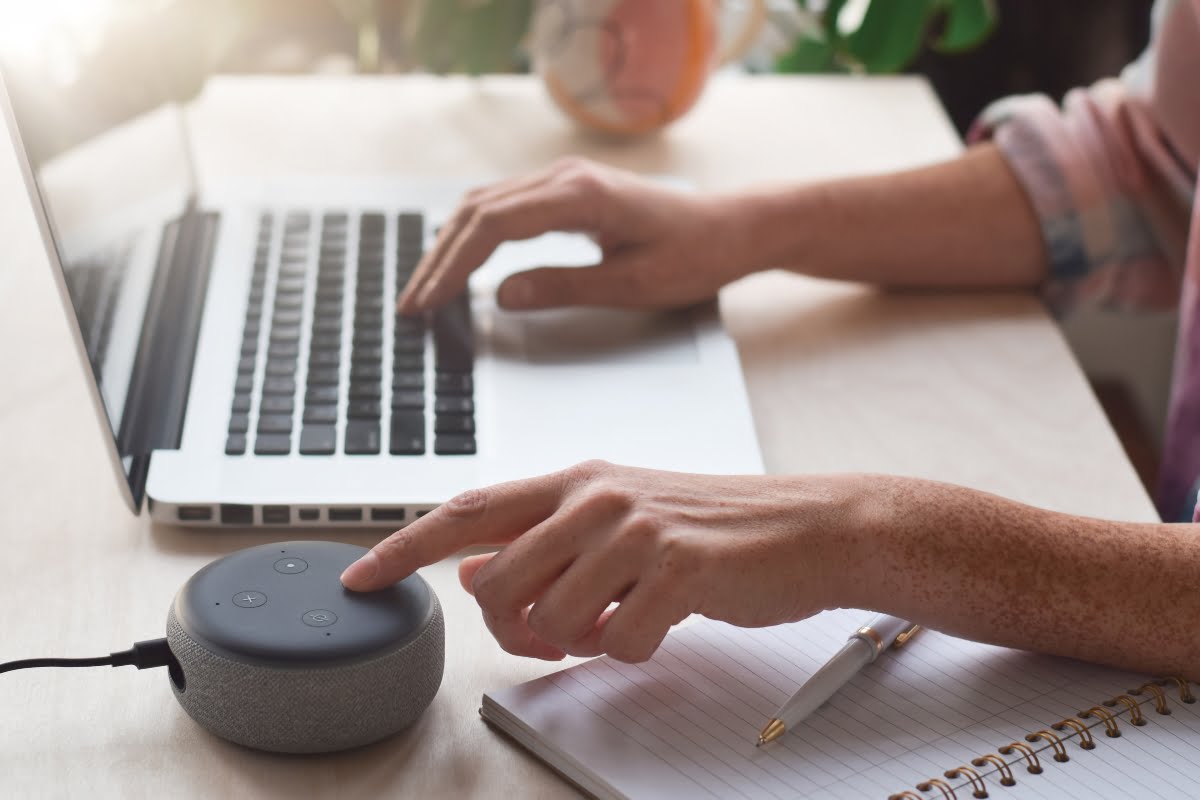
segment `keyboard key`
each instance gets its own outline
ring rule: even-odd
[[[438,434],[434,440],[434,452],[438,455],[470,455],[476,453],[476,444],[474,436],[463,434]]]
[[[294,402],[293,397],[281,395],[273,395],[271,396],[264,396],[261,402],[260,413],[265,414],[286,414],[290,415],[294,409]]]
[[[475,430],[474,418],[469,415],[447,414],[435,415],[434,430],[436,434],[473,434]]]
[[[256,365],[256,359],[250,356],[240,358],[238,365],[238,373],[253,373]]]
[[[353,400],[348,403],[347,416],[351,419],[373,419],[378,420],[381,414],[381,409],[379,401],[375,400]]]
[[[248,337],[243,340],[240,355],[244,357],[254,357],[257,353],[258,347],[257,334],[253,337]]]
[[[311,351],[309,359],[310,366],[317,367],[335,367],[339,365],[341,360],[341,356],[340,351],[320,349]]]
[[[412,412],[405,411],[394,413],[391,418],[390,445],[389,452],[394,455],[419,455],[425,453],[425,418],[421,412]]]
[[[474,359],[473,335],[468,296],[464,293],[448,305],[434,312],[434,342],[437,366],[439,370],[454,372],[471,372]]]
[[[331,349],[340,350],[341,344],[341,336],[327,333],[314,334],[310,342],[310,347],[312,350],[323,349]]]
[[[256,438],[254,451],[256,455],[286,455],[290,453],[291,447],[291,442],[290,435],[285,433],[279,433],[277,434],[259,434]]]
[[[419,336],[403,335],[396,337],[393,348],[393,353],[405,353],[407,354],[424,352],[425,347],[424,336]]]
[[[419,371],[424,369],[424,357],[420,354],[398,354],[393,357],[393,369],[396,371]]]
[[[424,319],[420,317],[409,317],[398,315],[397,314],[394,327],[396,334],[423,334],[426,329]]]
[[[278,294],[275,299],[274,306],[275,310],[292,310],[301,308],[303,304],[303,294],[298,292],[296,293]]]
[[[280,311],[276,311],[273,316],[273,322],[277,325],[295,325],[301,322],[302,315],[300,311],[296,310],[284,310]]]
[[[470,395],[473,390],[473,379],[470,373],[438,371],[435,376],[435,390],[438,395]]]
[[[434,404],[435,413],[439,415],[446,414],[474,414],[474,404],[472,398],[460,396],[436,396]]]
[[[372,383],[368,382],[355,382],[352,380],[349,391],[349,395],[352,400],[380,400],[382,393],[380,384],[377,382]]]
[[[238,413],[232,415],[229,425],[228,433],[243,433],[247,432],[249,419],[248,415],[244,413]]]
[[[337,405],[339,392],[337,386],[318,386],[308,388],[305,397],[306,405]]]
[[[236,394],[232,405],[232,411],[236,413],[244,413],[249,412],[251,403],[251,396],[247,393]]]
[[[291,395],[295,393],[296,387],[294,379],[278,377],[267,377],[264,382],[263,391],[264,394],[282,394]]]
[[[340,378],[338,369],[331,367],[323,367],[319,368],[310,368],[307,374],[307,384],[309,387],[320,386],[337,386]]]
[[[352,366],[350,374],[351,381],[359,380],[366,381],[379,381],[382,377],[382,368],[380,364],[376,363],[370,364],[364,363]]]
[[[305,408],[304,413],[304,421],[306,425],[311,423],[326,424],[331,424],[337,422],[337,407],[335,403],[330,405],[310,405]]]
[[[382,345],[383,337],[382,329],[356,329],[354,333],[352,343],[354,347],[378,346]]]
[[[267,414],[259,417],[257,429],[260,434],[267,433],[290,433],[292,429],[292,419],[291,415],[274,414]]]
[[[409,372],[405,371],[394,373],[392,379],[392,388],[393,392],[408,390],[412,390],[423,391],[425,386],[424,374],[420,372]]]
[[[276,325],[271,329],[270,340],[271,343],[286,343],[295,342],[299,340],[301,332],[299,325],[287,326]]]
[[[235,382],[235,392],[242,393],[250,392],[253,387],[253,375],[239,374]]]
[[[304,455],[333,455],[336,445],[336,427],[330,423],[329,425],[306,425],[302,428],[299,447],[300,453]]]
[[[313,323],[313,331],[316,333],[322,333],[339,335],[342,329],[341,320],[341,316],[336,317],[324,318],[317,317]]]
[[[356,364],[371,363],[379,363],[382,358],[382,350],[379,346],[355,348],[352,351],[352,363]]]
[[[347,423],[343,450],[347,454],[379,454],[381,446],[380,426],[378,422],[358,419],[352,419]]]
[[[299,354],[299,346],[298,342],[292,341],[271,343],[268,350],[268,357],[285,359],[290,358],[295,359]]]
[[[272,359],[267,362],[265,370],[268,376],[277,377],[289,377],[294,376],[297,368],[295,360]]]
[[[234,433],[229,435],[226,442],[225,451],[225,455],[241,455],[245,453],[247,444],[245,433]]]
[[[423,409],[425,406],[425,396],[423,391],[418,391],[406,390],[404,391],[393,392],[392,396],[391,405],[394,410],[399,409]]]

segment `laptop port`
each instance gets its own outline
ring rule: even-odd
[[[374,521],[389,521],[398,522],[403,521],[406,517],[406,509],[402,507],[397,508],[371,508],[371,519]]]
[[[363,517],[363,513],[361,508],[331,508],[328,513],[330,521],[361,521]]]
[[[222,504],[220,507],[220,518],[221,524],[228,525],[253,525],[253,506],[238,504]]]
[[[298,512],[299,519],[303,521],[315,521],[319,520],[320,514],[320,510],[316,508],[300,508]]]
[[[263,506],[262,513],[262,519],[264,524],[288,524],[290,521],[290,506]]]
[[[213,515],[211,506],[180,506],[177,510],[177,518],[181,521],[210,521]]]

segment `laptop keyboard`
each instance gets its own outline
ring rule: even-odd
[[[316,217],[301,211],[279,216],[265,213],[260,221],[225,454],[331,456],[335,454],[409,456],[474,454],[476,450],[473,380],[474,352],[469,300],[465,292],[447,306],[432,313],[408,317],[395,314],[394,306],[422,255],[424,220],[421,214],[329,213]]]

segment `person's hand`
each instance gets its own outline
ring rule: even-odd
[[[745,228],[734,217],[734,199],[679,192],[631,174],[578,159],[564,159],[541,171],[474,190],[440,230],[436,242],[422,260],[397,305],[402,313],[410,314],[446,303],[465,287],[469,277],[504,241],[529,239],[551,231],[583,232],[591,236],[602,250],[602,262],[592,268],[568,268],[543,265],[510,277],[499,287],[498,304],[511,310],[583,305],[650,309],[684,306],[713,297],[719,288],[751,271]]]
[[[694,613],[742,626],[763,626],[801,619],[842,603],[845,580],[843,531],[858,530],[852,519],[861,506],[855,477],[706,476],[653,471],[588,462],[561,472],[466,492],[384,540],[342,575],[343,584],[355,591],[380,589],[467,546],[504,543],[498,553],[466,557],[459,566],[460,581],[475,597],[496,640],[509,653],[548,659],[606,653],[622,661],[648,660],[673,625]]]

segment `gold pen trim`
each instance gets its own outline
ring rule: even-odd
[[[779,738],[786,730],[785,724],[777,718],[772,718],[760,733],[755,747],[760,747]]]
[[[898,634],[892,645],[893,649],[902,647],[906,644],[917,634],[922,627],[918,624],[914,624],[904,631]]]

